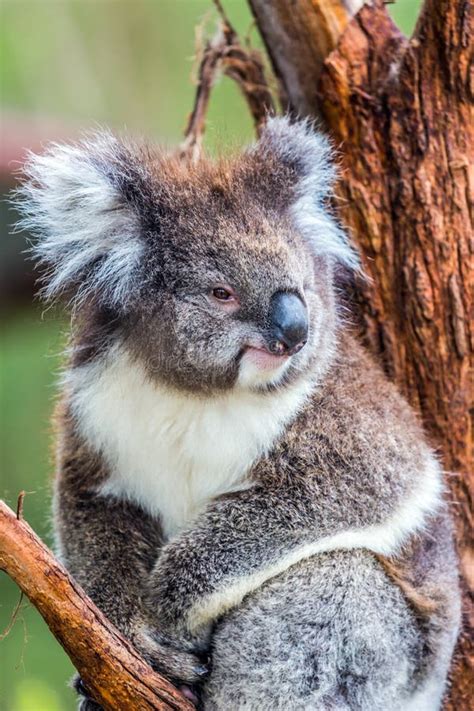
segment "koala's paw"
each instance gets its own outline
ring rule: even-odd
[[[201,653],[197,653],[193,645],[187,641],[174,639],[169,636],[152,632],[148,627],[142,625],[133,632],[130,638],[134,646],[141,655],[156,671],[169,679],[183,694],[187,698],[197,705],[199,701],[199,687],[210,673],[209,659]],[[75,675],[72,685],[81,697],[77,711],[102,711],[102,707],[94,701],[79,675]]]
[[[140,653],[155,670],[168,678],[183,691],[184,695],[192,694],[192,687],[201,684],[210,672],[209,659],[196,651],[190,643],[173,639],[167,636],[156,633],[143,626],[133,637],[133,644]]]

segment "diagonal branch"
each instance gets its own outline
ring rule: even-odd
[[[79,673],[86,687],[106,711],[170,711],[194,711],[194,706],[186,699],[166,680],[152,670],[131,645],[99,610],[27,524],[0,499],[0,569],[5,571],[17,584],[44,618],[52,632],[66,651]]]

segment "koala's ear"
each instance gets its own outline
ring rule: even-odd
[[[30,155],[24,169],[26,178],[22,186],[15,192],[14,203],[22,216],[19,225],[37,237],[32,251],[43,270],[43,296],[49,300],[65,294],[76,305],[93,293],[103,304],[119,307],[125,305],[133,291],[134,279],[143,251],[143,221],[146,210],[146,175],[135,151],[108,133],[102,133],[74,145],[53,145],[42,155]]]
[[[309,120],[298,121],[291,123],[288,117],[274,117],[269,119],[259,139],[250,152],[259,171],[260,179],[268,182],[267,190],[279,204],[291,217],[292,221],[316,254],[327,256],[353,270],[360,268],[359,258],[348,238],[331,213],[329,201],[337,174],[336,168],[333,161],[334,151],[329,141],[321,132],[317,131]]]

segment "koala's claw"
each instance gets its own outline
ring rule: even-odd
[[[198,665],[197,665],[194,670],[196,675],[201,678],[204,678],[209,675],[210,671],[209,664],[206,664],[202,663]]]

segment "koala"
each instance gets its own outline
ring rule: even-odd
[[[238,156],[188,163],[166,152],[103,132],[73,145],[54,145],[43,155],[30,157],[19,197],[25,226],[38,237],[33,250],[43,269],[45,299],[63,298],[71,310],[71,336],[56,416],[57,446],[54,515],[58,554],[87,593],[148,661],[206,711],[375,711],[433,711],[440,707],[461,616],[457,564],[441,468],[416,415],[360,343],[342,314],[341,276],[359,270],[358,255],[328,206],[335,174],[330,143],[309,122],[271,117],[257,142]],[[92,698],[82,698],[81,710],[100,708]]]

